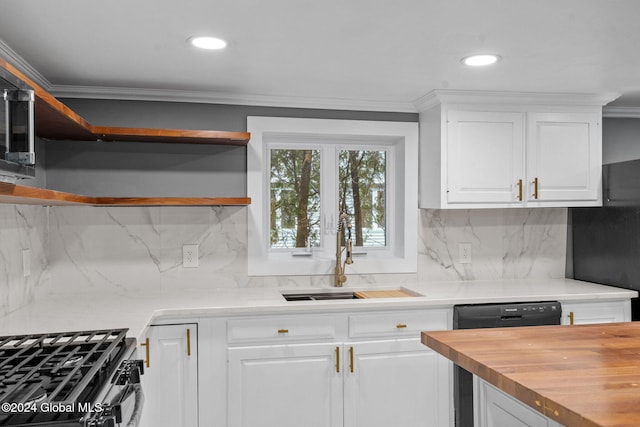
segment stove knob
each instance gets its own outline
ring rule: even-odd
[[[116,372],[113,378],[112,383],[119,385],[132,384],[136,384],[140,383],[140,377],[143,373],[143,360],[127,360],[122,363]]]

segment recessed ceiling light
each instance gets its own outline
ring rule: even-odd
[[[465,65],[472,66],[485,66],[493,64],[497,62],[501,58],[497,55],[491,54],[481,54],[477,55],[473,55],[465,57],[461,60]]]
[[[221,38],[211,37],[198,36],[196,37],[192,37],[189,39],[189,43],[196,47],[204,49],[212,50],[216,50],[223,49],[227,46],[227,42]]]

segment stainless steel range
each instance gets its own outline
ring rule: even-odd
[[[143,370],[142,360],[131,360],[135,347],[135,339],[126,338],[127,329],[117,329],[0,337],[0,426],[15,426],[137,426],[144,401],[140,380]]]

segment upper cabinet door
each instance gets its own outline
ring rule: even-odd
[[[601,203],[602,198],[601,191],[602,151],[600,118],[597,114],[579,113],[543,113],[529,112],[527,116],[527,173],[526,198],[530,205],[536,202],[557,202],[570,201],[591,203],[596,202]]]
[[[523,114],[515,112],[495,112],[449,111],[447,117],[447,142],[446,147],[447,181],[447,202],[452,204],[461,203],[522,203],[519,199],[519,180],[524,176],[523,169],[524,162],[523,153]]]

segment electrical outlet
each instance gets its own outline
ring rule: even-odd
[[[30,276],[31,272],[30,265],[30,249],[23,249],[22,251],[23,271],[23,276],[26,277]]]
[[[459,262],[462,264],[470,264],[472,261],[472,244],[470,243],[459,243]]]
[[[183,257],[182,264],[184,268],[193,268],[198,267],[199,263],[198,252],[198,244],[189,244],[187,245],[183,245]]]

